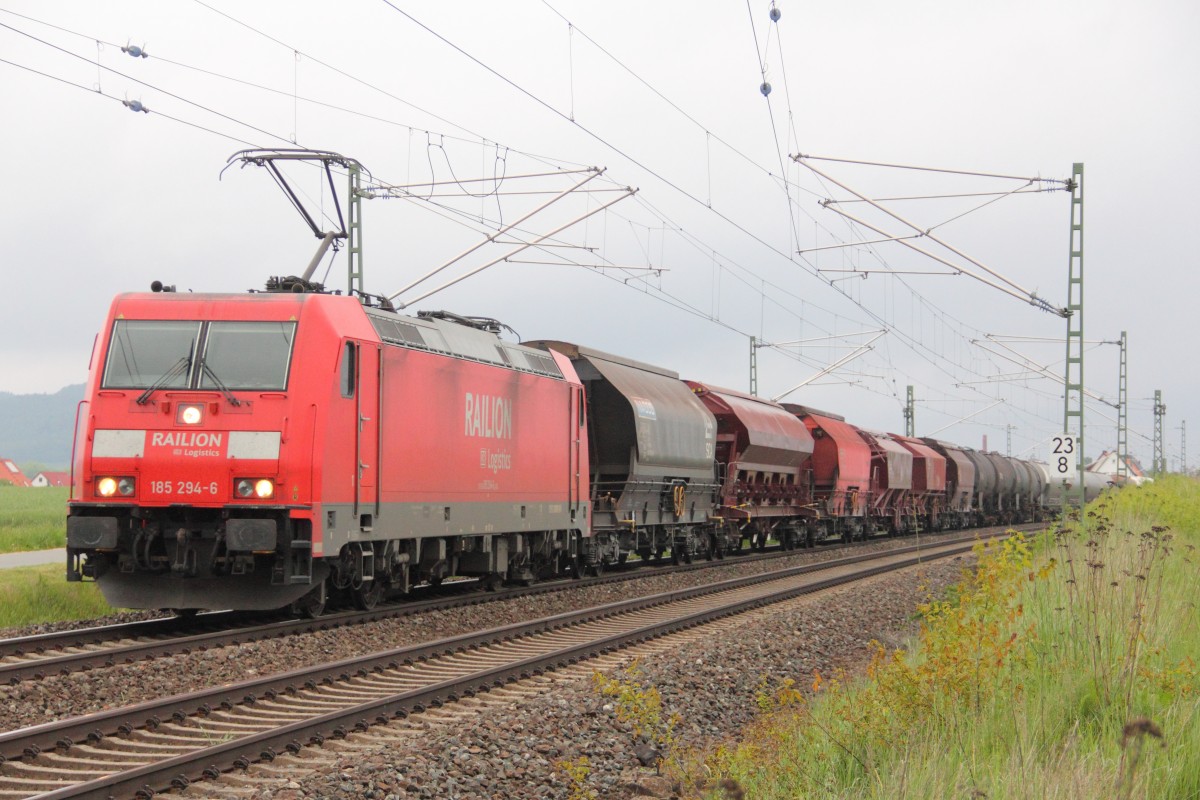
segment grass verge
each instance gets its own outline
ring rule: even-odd
[[[65,547],[66,505],[70,489],[63,487],[25,488],[0,483],[0,553],[49,549]]]
[[[57,564],[31,567],[10,568],[0,571],[0,628],[14,627],[56,621],[86,619],[112,614],[114,610],[104,600],[95,583],[67,583],[64,577],[64,565]]]
[[[911,651],[878,649],[865,677],[856,680],[844,674],[805,677],[802,692],[793,678],[770,682],[758,702],[764,713],[737,743],[680,759],[685,793],[716,798],[1038,798],[1200,798],[1200,632],[1196,604],[1200,535],[1200,482],[1168,477],[1153,484],[1108,494],[1087,508],[1086,527],[1072,523],[1030,540],[1018,535],[997,546],[979,546],[979,564],[947,597],[921,606],[921,632]]]

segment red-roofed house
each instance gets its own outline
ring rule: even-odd
[[[1111,476],[1115,479],[1119,474],[1120,461],[1116,451],[1109,451],[1105,450],[1095,462],[1086,466],[1086,470]],[[1139,462],[1131,456],[1126,456],[1126,470],[1129,482],[1138,485],[1153,479],[1145,475]]]
[[[0,458],[0,483],[9,483],[19,487],[28,488],[31,486],[31,482],[21,471],[13,461],[4,458]]]
[[[65,487],[70,485],[70,472],[46,471],[38,473],[31,481],[32,487]]]

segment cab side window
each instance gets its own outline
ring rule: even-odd
[[[340,377],[341,393],[343,397],[350,398],[354,396],[357,379],[357,346],[352,342],[346,342],[342,353]]]

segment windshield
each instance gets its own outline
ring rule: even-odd
[[[220,389],[222,384],[229,389],[284,390],[287,385],[291,348],[296,326],[295,322],[211,322],[208,327],[204,356],[205,369],[199,377],[199,387],[205,389]]]
[[[201,325],[196,321],[161,321],[119,320],[115,323],[109,349],[103,384],[104,388],[147,388],[161,381],[162,388],[182,388],[187,386],[190,370],[179,369],[180,363],[189,364],[197,343]]]
[[[296,328],[296,322],[258,322],[135,320],[117,320],[114,325],[102,384],[104,388],[154,389],[257,390],[285,390],[287,385],[292,344]],[[193,359],[193,353],[203,353],[203,360]]]

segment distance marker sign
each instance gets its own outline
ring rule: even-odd
[[[1077,437],[1073,434],[1062,434],[1052,438],[1050,445],[1050,455],[1049,460],[1051,475],[1057,478],[1066,479],[1073,478],[1078,472]]]

